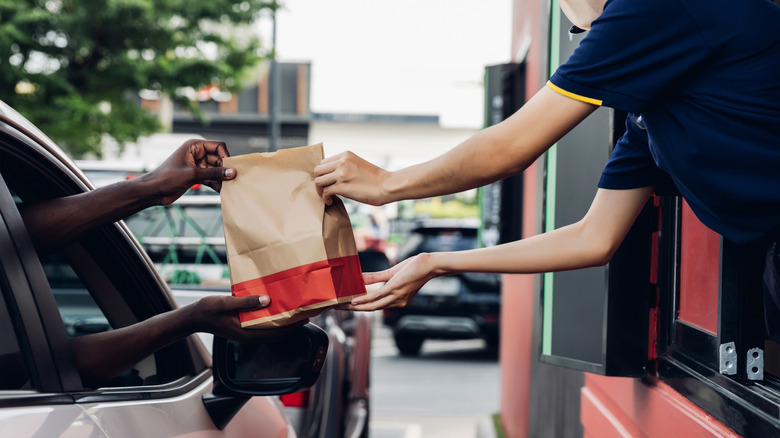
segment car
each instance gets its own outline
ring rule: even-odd
[[[484,339],[489,349],[497,349],[499,338],[501,294],[501,278],[500,274],[480,273],[461,273],[434,278],[425,284],[405,307],[384,309],[382,315],[384,324],[392,329],[394,341],[401,355],[408,356],[418,356],[425,339]],[[412,229],[399,249],[399,261],[424,252],[458,251],[478,248],[479,219],[442,219],[419,220]]]
[[[95,387],[86,386],[77,370],[68,338],[124,327],[176,308],[173,294],[138,241],[122,221],[98,228],[51,254],[37,254],[19,213],[18,204],[82,193],[94,188],[88,179],[66,155],[38,129],[4,103],[0,102],[0,309],[0,428],[4,437],[53,436],[117,438],[163,436],[242,437],[296,437],[296,433],[277,395],[289,392],[297,392],[314,383],[327,347],[327,335],[311,323],[294,332],[300,337],[283,344],[296,348],[284,350],[271,341],[244,346],[218,338],[214,340],[215,354],[211,356],[198,336],[189,336],[155,352],[109,382]],[[281,377],[270,374],[280,368],[289,372]],[[260,353],[265,361],[257,362]]]
[[[210,188],[195,186],[170,206],[156,206],[141,211],[125,219],[125,223],[140,243],[168,284],[179,305],[185,305],[211,294],[231,294],[220,199]],[[311,388],[305,391],[281,396],[287,414],[299,438],[367,438],[369,433],[370,391],[369,369],[372,328],[370,316],[366,313],[331,310],[312,318],[311,322],[325,330],[329,339],[329,349],[320,378]],[[129,164],[80,161],[80,165],[88,177],[98,184],[107,184],[139,175],[146,169]],[[359,250],[361,266],[386,269],[390,264],[384,254],[372,246]],[[211,334],[199,334],[207,346],[211,344]]]
[[[361,268],[363,272],[375,272],[391,268],[396,257],[397,247],[388,241],[387,236],[389,232],[389,222],[381,208],[358,203],[343,197],[344,206],[348,213],[360,259]]]

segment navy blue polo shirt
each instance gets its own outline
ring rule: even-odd
[[[706,225],[734,242],[743,243],[760,238],[780,225],[780,31],[780,7],[767,0],[608,0],[601,15],[568,61],[557,70],[547,85],[560,93],[577,99],[626,111],[636,118],[641,116],[640,123],[628,122],[626,135],[618,142],[598,184],[601,188],[624,189],[653,185],[663,171],[670,175],[698,218]]]

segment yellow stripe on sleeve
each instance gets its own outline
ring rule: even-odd
[[[562,95],[576,100],[595,105],[600,106],[602,105],[602,100],[595,99],[582,96],[572,93],[561,88],[557,86],[550,81],[548,81],[546,85],[558,93]]]

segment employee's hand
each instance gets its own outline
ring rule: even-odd
[[[306,320],[277,329],[246,329],[241,327],[238,312],[258,310],[269,305],[270,301],[268,296],[256,296],[240,297],[217,295],[204,297],[189,306],[193,306],[192,313],[194,331],[209,333],[239,342],[244,343],[256,342],[279,336],[299,326],[306,324],[309,320]]]
[[[222,167],[222,159],[229,156],[225,143],[218,141],[192,139],[187,141],[181,146],[164,162],[150,173],[143,176],[146,178],[150,178],[159,192],[161,205],[169,205],[181,196],[192,186],[196,184],[204,184],[219,192],[221,188],[221,182],[235,177],[236,173],[235,169]]]
[[[370,311],[393,307],[404,307],[426,282],[437,276],[432,272],[430,260],[431,254],[423,253],[408,259],[385,271],[363,274],[364,283],[368,285],[380,282],[386,282],[380,288],[365,295],[353,299],[349,305],[341,307],[348,310]]]
[[[364,203],[377,206],[387,202],[387,194],[381,185],[390,173],[372,164],[351,152],[344,152],[337,155],[326,158],[314,169],[315,183],[318,188],[322,190],[322,197],[326,204],[330,206],[332,196],[339,195]]]

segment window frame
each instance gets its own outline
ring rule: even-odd
[[[776,436],[780,427],[780,378],[766,374],[763,380],[751,380],[746,373],[747,354],[751,348],[764,348],[761,272],[763,268],[763,244],[737,245],[721,237],[718,279],[718,332],[714,334],[677,320],[677,313],[680,297],[680,275],[682,199],[678,196],[661,196],[659,202],[660,210],[660,238],[658,244],[658,307],[659,323],[657,329],[657,378],[670,386],[699,407],[741,435],[750,436]],[[737,358],[737,373],[733,375],[722,374],[720,368],[720,346],[734,341]]]
[[[10,314],[17,316],[14,321],[20,348],[29,352],[30,377],[35,388],[42,392],[65,392],[83,388],[68,342],[67,336],[52,294],[32,243],[27,233],[18,210],[2,175],[0,175],[0,214],[2,222],[0,229],[0,245],[3,249],[2,266],[10,287],[5,296],[8,304]]]
[[[210,358],[194,334],[167,347],[176,351],[176,361],[184,363],[185,374],[168,382],[153,385],[90,389],[84,388],[75,365],[65,329],[51,289],[36,251],[30,239],[5,179],[8,175],[0,174],[0,244],[3,269],[9,276],[10,288],[7,292],[10,312],[18,331],[17,336],[21,349],[29,349],[30,374],[36,391],[12,392],[0,391],[0,406],[39,405],[57,403],[92,403],[98,401],[124,401],[171,398],[189,392],[211,378]],[[81,239],[74,247],[87,248],[96,244],[113,253],[126,274],[135,278],[140,286],[135,303],[129,303],[138,321],[177,307],[174,298],[141,247],[124,224],[119,222],[105,226]],[[0,154],[25,162],[52,189],[46,192],[52,196],[64,196],[91,190],[88,182],[71,164],[51,152],[55,147],[3,116],[0,126]]]

